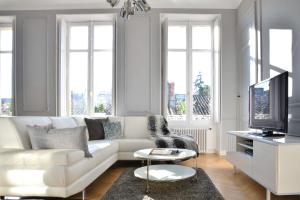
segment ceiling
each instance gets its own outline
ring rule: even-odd
[[[46,10],[53,9],[79,9],[102,8],[110,8],[109,4],[104,0],[0,0],[0,10],[29,10],[48,9]],[[241,0],[148,0],[148,2],[152,8],[193,8],[214,9],[233,9],[237,8]],[[123,4],[123,0],[119,0],[122,2],[119,4]]]

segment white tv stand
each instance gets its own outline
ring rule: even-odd
[[[300,137],[294,137],[288,136],[281,138],[275,137],[262,138],[264,137],[250,135],[248,131],[228,131],[228,143],[227,158],[234,166],[236,168],[240,170],[265,187],[267,191],[266,196],[267,200],[271,200],[271,192],[277,195],[300,195]]]

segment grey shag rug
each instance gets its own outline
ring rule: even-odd
[[[150,182],[150,193],[145,195],[145,181],[135,177],[134,174],[134,168],[130,168],[123,174],[119,178],[112,186],[106,194],[104,195],[103,200],[195,200],[225,200],[220,193],[216,188],[206,173],[201,169],[197,169],[197,180],[194,178],[177,182],[169,183]]]

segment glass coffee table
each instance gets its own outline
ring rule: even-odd
[[[134,155],[135,159],[146,160],[147,162],[147,166],[141,167],[135,170],[134,173],[135,177],[146,180],[146,193],[149,193],[149,181],[168,182],[172,182],[184,180],[195,176],[197,167],[197,154],[195,151],[184,149],[171,149],[174,150],[178,150],[179,152],[178,154],[170,155],[152,155],[150,154],[153,149],[144,149],[135,152]],[[185,160],[195,158],[195,168],[174,164],[167,164],[151,165],[151,161],[180,161]]]

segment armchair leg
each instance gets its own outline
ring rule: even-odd
[[[82,192],[82,200],[86,200],[86,196],[85,191],[84,189]]]

